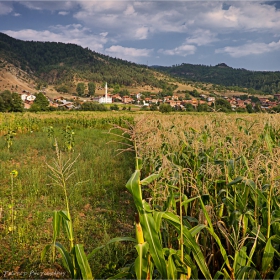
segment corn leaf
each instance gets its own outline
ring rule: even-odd
[[[135,272],[138,280],[139,279],[146,279],[148,270],[148,266],[147,255],[149,246],[147,242],[146,242],[142,244],[137,244],[135,247],[138,253],[138,256],[135,261]]]
[[[268,272],[272,267],[272,266],[274,255],[275,250],[272,244],[272,239],[274,239],[274,236],[271,236],[267,241],[264,251],[262,261],[262,272]]]
[[[56,240],[59,235],[60,231],[61,217],[59,213],[60,212],[54,211],[53,214],[53,242],[54,244]]]
[[[255,268],[246,266],[244,267],[242,267],[237,273],[235,277],[237,278],[235,279],[262,279],[259,273]]]
[[[279,280],[280,278],[280,266],[275,273],[273,279],[275,280]]]
[[[136,208],[137,208],[138,212],[141,212],[143,207],[142,202],[142,192],[140,182],[140,170],[135,170],[135,171],[131,176],[126,185],[126,188],[129,190],[133,197]]]
[[[224,276],[224,273],[220,272],[222,271],[217,271],[214,276],[213,279],[213,280],[220,279],[222,279],[219,277]],[[225,279],[224,277],[223,279]]]
[[[110,279],[128,279],[131,277],[127,277],[131,274],[130,273],[129,271],[123,271],[115,275],[108,278],[107,279],[107,280]]]
[[[83,279],[93,279],[93,278],[90,266],[89,265],[88,260],[84,251],[83,245],[77,244],[75,246],[75,255],[81,272]]]
[[[153,215],[155,222],[155,226],[156,232],[158,232],[159,234],[162,218],[162,217],[164,213],[162,212],[155,211],[154,210]]]
[[[231,186],[239,183],[243,181],[244,178],[240,176],[238,177],[230,182],[230,183],[227,184],[227,186]]]
[[[210,218],[203,202],[200,196],[200,201],[203,212],[206,219],[208,223],[209,227],[206,227],[207,231],[211,234],[217,243],[219,247],[224,260],[228,268],[231,270],[231,268],[227,254],[226,250],[224,248],[220,239],[215,232]]]
[[[70,221],[70,220],[66,211],[61,210],[57,212],[62,218],[68,221]]]
[[[254,253],[255,252],[258,238],[258,232],[255,238],[255,240],[251,249],[246,265],[248,267],[250,267],[252,260]]]
[[[245,246],[244,245],[241,249],[236,251],[235,254],[233,268],[235,272],[237,271],[246,265],[246,261],[248,257],[246,251],[247,251],[247,247]]]
[[[172,255],[171,253],[168,257],[167,264],[167,273],[168,279],[178,279],[177,274],[177,269],[173,259]]]
[[[166,270],[166,266],[163,254],[162,247],[155,225],[155,221],[152,215],[152,213],[147,213],[146,211],[141,214],[140,215],[140,221],[143,229],[144,237],[145,241],[148,242],[149,246],[149,250],[154,263],[157,269],[160,273],[162,278],[165,279],[167,278]],[[148,203],[143,200],[143,204],[147,204],[145,206],[146,209],[149,206]]]
[[[190,248],[197,264],[199,266],[200,270],[203,274],[206,279],[212,279],[210,272],[207,266],[202,252],[199,246],[190,232],[186,227],[183,227],[183,231],[184,243],[188,248]],[[177,232],[180,233],[181,229],[181,225],[180,222],[179,217],[174,214],[170,212],[166,212],[165,214],[164,212],[163,218],[165,219],[174,226]]]
[[[193,237],[197,234],[203,229],[206,228],[206,225],[199,224],[197,225],[196,226],[191,228],[192,229],[189,229],[190,232]]]
[[[52,245],[50,244],[48,244],[48,246],[47,244],[41,253],[41,260],[42,262],[46,254],[49,250]]]
[[[186,196],[183,196],[183,201],[181,205],[184,206],[196,199],[199,197],[195,197],[187,199]]]
[[[198,271],[196,266],[189,255],[185,253],[184,256],[184,264],[191,268],[191,272],[193,280],[194,279],[198,279]]]
[[[159,174],[154,173],[140,181],[140,184],[144,186],[148,185],[158,178],[159,176]]]
[[[70,273],[72,278],[76,277],[75,276],[74,273],[74,269],[71,257],[70,255],[61,243],[57,242],[56,241],[55,246],[58,250],[62,257],[62,261],[64,266],[69,273]]]

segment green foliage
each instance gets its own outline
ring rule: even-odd
[[[186,111],[193,112],[191,111],[195,111],[195,109],[193,105],[191,104],[185,104],[185,107]]]
[[[253,111],[253,107],[252,104],[247,104],[246,107],[247,112],[249,113],[253,113],[254,109]]]
[[[96,88],[96,87],[95,83],[91,82],[89,82],[88,85],[88,93],[90,96],[94,96]]]
[[[61,86],[58,86],[55,88],[57,91],[58,92],[68,93],[69,91],[68,86],[64,85],[59,85]]]
[[[210,110],[209,106],[205,103],[199,103],[197,107],[197,111],[200,112],[209,112]]]
[[[35,94],[36,98],[31,106],[30,111],[36,112],[39,111],[48,111],[49,109],[49,102],[47,98],[44,94],[40,92],[40,93]]]
[[[24,41],[14,39],[0,32],[0,41],[2,53],[4,53],[6,60],[11,63],[19,63],[23,70],[31,71],[43,81],[49,84],[67,84],[77,76],[82,80],[85,80],[102,83],[105,79],[110,85],[117,84],[124,86],[143,85],[148,84],[155,87],[160,87],[160,83],[154,75],[154,70],[147,69],[146,65],[140,65],[94,52],[86,48],[73,44],[68,44],[53,42],[46,42]]]
[[[74,137],[75,133],[69,125],[67,125],[64,131],[64,140],[65,148],[68,152],[72,152],[74,147],[75,143]]]
[[[6,142],[8,150],[10,150],[11,146],[12,146],[14,137],[16,134],[17,133],[13,130],[9,129],[7,133],[7,134],[4,135],[5,137]]]
[[[163,113],[168,113],[172,111],[172,108],[170,104],[162,103],[164,104],[160,104],[159,109],[160,112]]]
[[[221,98],[219,98],[215,100],[215,109],[220,111],[223,112],[228,112],[232,111],[231,105],[230,102],[225,99]]]
[[[0,94],[0,112],[22,112],[23,110],[23,103],[19,94],[14,92],[12,93],[8,90],[6,90],[1,93]]]
[[[103,105],[105,104],[101,104],[92,102],[85,102],[80,105],[80,110],[83,111],[106,111],[108,110],[106,106]]]
[[[119,272],[120,268],[126,264],[134,253],[132,244],[122,243],[120,239],[104,247],[112,237],[123,235],[132,235],[133,218],[129,216],[134,211],[124,187],[133,166],[133,158],[128,154],[116,155],[116,149],[123,147],[116,143],[116,137],[107,133],[113,125],[124,126],[133,121],[130,115],[120,113],[117,117],[108,112],[61,112],[35,113],[27,112],[23,113],[0,114],[0,144],[1,148],[0,159],[1,164],[0,173],[0,219],[1,229],[0,233],[1,245],[0,257],[2,271],[15,271],[20,263],[21,271],[37,271],[41,275],[18,275],[17,278],[41,278],[44,273],[56,271],[56,276],[62,278],[72,278],[63,267],[61,251],[56,247],[55,254],[55,263],[51,263],[52,255],[52,246],[48,251],[45,262],[40,262],[40,253],[46,244],[53,244],[52,235],[53,210],[66,210],[63,190],[49,183],[50,172],[46,166],[46,162],[52,163],[54,153],[52,137],[56,137],[60,147],[64,148],[64,138],[61,132],[65,129],[66,124],[71,125],[75,132],[75,151],[64,155],[66,162],[69,156],[75,158],[80,154],[81,162],[74,164],[72,169],[75,173],[68,182],[70,210],[73,221],[75,244],[83,244],[86,255],[97,247],[103,246],[102,251],[96,252],[89,262],[91,268],[97,279],[104,279]],[[60,234],[55,241],[64,246],[65,250],[69,252],[67,234],[60,223]],[[17,133],[17,137],[13,141],[10,151],[6,148],[5,136],[9,127]],[[13,184],[13,203],[11,203],[10,171],[16,168],[19,172]]]
[[[79,96],[83,96],[85,91],[85,84],[83,83],[78,83],[76,87],[76,91]]]
[[[243,69],[236,69],[229,67],[226,65],[209,66],[201,65],[194,65],[185,63],[181,63],[183,64],[170,67],[165,67],[161,66],[156,68],[156,69],[172,75],[172,76],[181,78],[185,80],[189,80],[199,82],[211,83],[216,84],[222,86],[226,86],[229,90],[233,90],[237,91],[246,92],[250,94],[261,93],[271,94],[276,93],[280,91],[280,72],[252,71],[247,70]],[[224,89],[218,86],[215,90],[222,90]]]
[[[159,174],[152,182],[142,184],[144,191],[140,197],[137,185],[137,177],[134,173],[135,183],[132,193],[133,197],[139,197],[139,201],[135,202],[136,207],[140,213],[145,211],[153,217],[162,247],[180,251],[179,255],[191,270],[191,279],[276,279],[279,274],[279,256],[280,240],[278,235],[280,206],[278,197],[279,189],[278,183],[279,175],[278,151],[279,139],[279,115],[263,116],[261,121],[249,114],[243,119],[222,114],[201,114],[195,117],[189,114],[181,121],[182,115],[178,117],[174,115],[154,120],[154,116],[145,119],[147,123],[136,137],[139,153],[137,157],[142,159],[142,174]],[[177,263],[167,267],[173,277],[179,279]],[[140,201],[144,201],[149,197],[149,204],[141,207]],[[147,230],[140,219],[143,231]],[[144,241],[150,244],[144,233]],[[195,129],[190,125],[195,124]],[[155,268],[160,264],[154,264]],[[207,263],[207,267],[202,266]]]
[[[110,106],[110,110],[113,110],[118,111],[119,110],[119,106],[116,104]]]
[[[93,279],[92,273],[89,264],[88,260],[84,252],[83,246],[79,244],[75,244],[73,226],[72,218],[70,213],[70,209],[68,189],[68,181],[73,174],[74,174],[72,168],[77,159],[73,161],[68,160],[64,162],[61,153],[56,142],[56,152],[57,158],[53,166],[49,165],[48,166],[52,173],[51,177],[54,185],[62,189],[64,195],[66,211],[54,211],[53,216],[53,240],[51,245],[46,245],[41,255],[41,259],[43,260],[47,251],[52,248],[53,254],[53,262],[55,259],[55,249],[57,249],[61,255],[63,264],[65,268],[71,276],[72,279]],[[64,246],[60,243],[56,241],[60,234],[60,228],[63,228],[69,242],[69,250]]]
[[[196,98],[200,97],[200,96],[199,92],[195,89],[193,91],[189,91],[189,94]]]
[[[159,110],[157,105],[156,104],[152,104],[150,107],[150,110],[153,111],[158,111]]]
[[[119,91],[120,96],[122,97],[128,95],[129,95],[129,91],[127,89],[123,89]]]

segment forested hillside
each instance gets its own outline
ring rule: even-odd
[[[105,80],[109,83],[113,84],[117,83],[126,86],[148,84],[156,87],[160,85],[158,79],[155,78],[153,70],[150,70],[145,66],[114,58],[97,53],[74,44],[68,44],[52,42],[21,41],[10,37],[0,32],[0,57],[28,72],[33,74],[49,84],[72,83],[74,78],[77,80],[88,80],[98,82],[102,82]]]
[[[170,67],[156,66],[149,68],[145,65],[141,65],[123,60],[103,55],[77,45],[52,42],[22,41],[12,38],[5,34],[0,33],[0,58],[20,68],[33,76],[37,77],[37,81],[56,86],[63,85],[74,88],[79,81],[92,81],[98,83],[102,83],[105,81],[112,85],[117,84],[124,86],[140,86],[148,85],[152,87],[164,89],[167,86],[168,82],[158,78],[158,71],[170,76],[181,79],[183,82],[188,81],[210,83],[225,86],[230,90],[239,91],[243,92],[242,88],[250,89],[246,92],[253,94],[257,91],[261,93],[274,94],[280,92],[280,72],[253,71],[232,68],[223,63],[213,66],[183,64]]]
[[[235,69],[230,67],[223,63],[219,64],[215,66],[195,65],[183,63],[183,64],[170,67],[154,66],[154,68],[170,75],[181,78],[185,80],[189,80],[210,83],[222,85],[229,87],[237,87],[250,88],[266,93],[272,94],[280,92],[280,72],[252,71],[244,69]]]

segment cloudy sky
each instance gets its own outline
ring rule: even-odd
[[[142,64],[167,66],[184,63],[215,65],[223,62],[234,68],[243,68],[251,70],[259,70],[280,71],[280,1],[206,1],[202,0],[194,1],[144,1],[119,0],[111,1],[5,1],[0,0],[0,31],[12,37],[24,40],[45,41],[52,41],[77,44],[100,53]]]

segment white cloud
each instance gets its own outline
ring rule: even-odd
[[[103,36],[101,37],[106,37],[108,34],[108,32],[101,32],[99,35]]]
[[[149,57],[153,51],[152,49],[139,49],[127,47],[125,47],[118,45],[114,45],[106,49],[105,50],[106,54],[109,54],[110,56],[117,57],[123,59],[137,62],[138,58],[143,57]]]
[[[5,3],[0,2],[0,15],[6,15],[12,12],[13,10],[13,8],[9,5],[8,5]]]
[[[244,45],[240,46],[234,47],[229,46],[222,48],[216,50],[215,53],[226,53],[235,58],[251,55],[259,55],[265,53],[272,52],[276,50],[280,50],[280,40],[277,42],[272,42],[267,44],[265,43],[248,43]]]
[[[270,5],[269,3],[263,3],[259,1],[254,1],[250,2],[244,1],[235,1],[231,2],[227,2],[231,5],[228,9],[223,9],[223,3],[218,2],[209,9],[209,7],[205,6],[206,9],[202,9],[196,16],[194,20],[194,24],[200,26],[204,27],[208,26],[208,29],[215,29],[219,32],[226,32],[235,30],[242,31],[254,31],[265,32],[263,31],[273,32],[273,30],[280,30],[280,11],[276,9],[274,5]]]
[[[194,54],[196,50],[196,47],[194,45],[184,44],[180,46],[173,49],[166,50],[162,49],[161,48],[158,52],[163,54],[170,55],[174,55],[185,56]]]
[[[51,26],[49,30],[45,30],[39,31],[31,29],[25,29],[17,31],[7,30],[1,31],[4,33],[12,37],[23,40],[44,41],[50,41],[76,44],[83,47],[87,47],[92,50],[98,52],[103,52],[104,48],[104,44],[108,41],[105,34],[92,34],[88,28],[86,28],[79,24],[74,24],[70,25],[63,26],[61,25]]]
[[[124,15],[132,15],[136,16],[138,14],[136,13],[135,12],[134,7],[132,5],[128,5],[125,11],[124,10]]]
[[[139,28],[135,30],[135,34],[134,38],[137,39],[147,39],[149,31],[149,28],[147,27],[139,27]]]
[[[194,44],[198,46],[207,45],[213,42],[218,41],[217,37],[216,39],[217,34],[212,32],[208,30],[199,29],[195,31],[194,31],[191,36],[186,39],[186,43],[190,44]]]
[[[14,13],[13,16],[17,17],[21,15],[20,13]]]
[[[64,16],[69,14],[69,12],[65,11],[61,11],[59,12],[58,13],[58,14]]]
[[[19,1],[20,4],[32,10],[43,10],[56,11],[63,10],[65,11],[70,10],[77,6],[77,2],[79,1]]]

